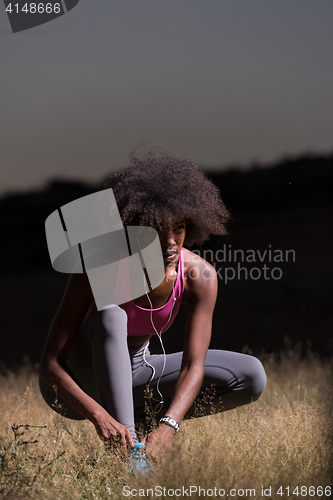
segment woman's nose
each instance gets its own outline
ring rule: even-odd
[[[167,246],[171,246],[176,244],[175,238],[175,234],[171,231],[161,235],[161,243],[165,244]]]
[[[168,238],[167,241],[169,245],[170,246],[175,244],[176,243],[175,238],[175,236],[173,232],[172,232],[168,234]]]

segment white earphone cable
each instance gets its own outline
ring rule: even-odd
[[[170,321],[176,300],[175,293],[175,282],[174,278],[176,271],[176,266],[175,268],[172,277],[173,282],[172,293],[173,298],[172,302],[172,306],[167,321],[160,331],[158,332],[153,321],[152,315],[153,313],[153,307],[146,287],[147,283],[145,273],[143,273],[144,285],[145,293],[149,302],[151,309],[150,314],[150,318],[152,326],[159,339],[160,343],[163,353],[163,367],[160,375],[157,382],[156,388],[159,395],[161,399],[158,402],[155,408],[155,413],[157,413],[162,409],[164,402],[163,396],[159,388],[160,381],[165,369],[166,363],[166,355],[161,335],[163,330],[167,325]],[[154,367],[147,361],[145,355],[150,342],[148,342],[144,350],[143,355],[143,359],[147,366],[149,366],[152,370],[152,374],[149,379],[147,385],[147,390],[149,394],[150,383],[154,378],[156,371]],[[139,241],[136,239],[138,245],[139,253],[140,258],[143,269],[146,269],[145,263],[143,258]],[[152,397],[156,402],[156,399]]]
[[[164,326],[161,328],[160,332],[158,332],[153,321],[152,315],[153,311],[153,307],[150,298],[146,289],[146,280],[144,279],[145,292],[151,308],[150,314],[150,318],[152,326],[159,339],[160,343],[163,353],[163,367],[160,375],[157,382],[156,389],[161,399],[158,402],[155,408],[155,413],[157,413],[162,409],[164,402],[163,396],[159,388],[160,381],[165,369],[166,363],[166,355],[161,335],[163,330],[169,322],[171,318],[174,306],[176,301],[175,292],[175,284],[174,277],[176,269],[175,269],[172,277],[173,281],[172,295],[173,297],[172,303],[172,307],[169,314],[168,319]],[[149,391],[150,383],[154,378],[156,371],[154,367],[147,361],[145,355],[150,342],[148,342],[143,353],[143,357],[144,361],[148,366],[152,368],[153,372],[148,382],[147,387],[148,393]],[[158,400],[152,398],[156,401]]]

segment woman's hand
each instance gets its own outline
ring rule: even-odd
[[[94,416],[93,422],[95,426],[97,433],[103,442],[108,441],[112,443],[120,442],[125,452],[129,443],[131,447],[135,447],[135,442],[129,430],[124,426],[117,421],[105,410],[101,408]]]
[[[160,425],[146,436],[142,441],[146,446],[146,450],[151,456],[157,460],[161,455],[167,451],[171,451],[172,447],[172,443],[175,432],[173,428],[164,424],[160,424]]]

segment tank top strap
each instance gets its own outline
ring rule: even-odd
[[[184,284],[185,286],[184,279],[184,259],[182,251],[181,251],[179,255],[179,266],[177,280],[177,289],[180,288],[177,291],[177,298],[182,297],[184,290]]]

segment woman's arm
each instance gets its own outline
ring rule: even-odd
[[[211,337],[212,318],[217,296],[217,276],[214,268],[201,258],[192,269],[187,280],[190,295],[182,363],[179,377],[174,390],[171,404],[166,415],[180,422],[194,401],[200,389],[204,373],[204,364]],[[156,444],[154,442],[158,440],[163,442],[167,447],[171,447],[172,438],[175,432],[172,428],[164,424],[160,424],[148,437],[147,451],[154,454]]]
[[[40,371],[41,377],[52,387],[56,386],[57,392],[69,405],[94,424],[98,435],[103,439],[108,439],[112,436],[118,436],[125,447],[128,441],[134,446],[134,441],[129,430],[118,422],[98,403],[80,388],[73,379],[66,366],[66,361],[74,345],[78,333],[89,305],[93,301],[93,297],[87,276],[83,274],[72,274],[69,279],[61,304],[52,322],[42,357]]]

